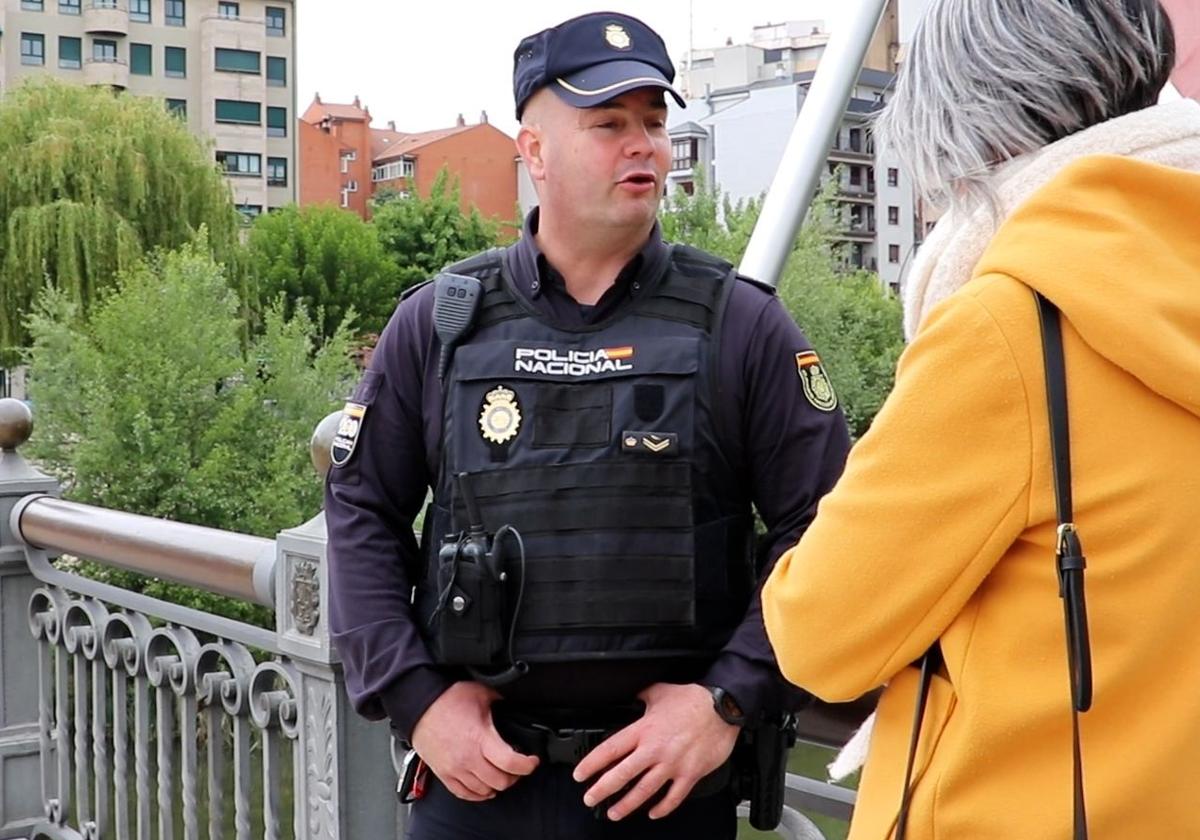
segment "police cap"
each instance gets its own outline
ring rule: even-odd
[[[657,87],[669,92],[682,108],[684,101],[671,85],[675,76],[675,69],[661,37],[641,20],[620,13],[600,12],[577,17],[523,39],[514,53],[514,97],[519,120],[530,97],[543,87],[550,87],[559,97],[572,106],[584,108],[600,105],[636,88]]]

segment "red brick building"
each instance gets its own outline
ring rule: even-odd
[[[387,188],[426,196],[443,165],[459,182],[463,210],[476,207],[485,217],[509,222],[517,215],[517,177],[515,140],[488,123],[486,111],[478,124],[468,125],[460,114],[457,125],[444,129],[415,133],[399,132],[391,121],[386,128],[373,128],[371,113],[356,99],[349,105],[322,102],[318,95],[299,120],[298,133],[300,180],[300,204],[334,203],[352,210],[365,219],[369,217],[369,200],[377,190]]]

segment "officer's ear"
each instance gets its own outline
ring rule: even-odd
[[[526,123],[521,126],[516,139],[517,150],[524,162],[531,178],[536,182],[544,180],[545,166],[543,156],[542,129],[540,124]]]

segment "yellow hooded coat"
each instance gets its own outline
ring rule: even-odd
[[[901,361],[894,391],[800,543],[781,558],[763,592],[765,622],[785,676],[828,701],[846,701],[886,682],[851,830],[851,840],[880,840],[894,833],[918,684],[912,662],[939,639],[946,667],[934,680],[917,759],[909,838],[1060,840],[1072,836],[1071,720],[1063,613],[1053,558],[1056,526],[1043,360],[1033,288],[1045,294],[1063,313],[1076,520],[1088,563],[1086,581],[1095,680],[1094,707],[1081,720],[1086,801],[1091,835],[1098,840],[1200,837],[1200,175],[1122,157],[1096,156],[1074,162],[1008,217],[975,269],[974,279],[931,311]]]

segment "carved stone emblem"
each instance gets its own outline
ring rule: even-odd
[[[291,612],[294,625],[298,632],[311,636],[316,628],[319,616],[320,595],[316,561],[305,559],[297,562],[294,566],[291,584]]]

